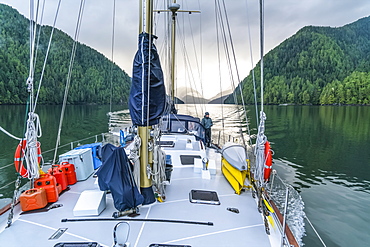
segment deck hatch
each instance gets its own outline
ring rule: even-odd
[[[189,245],[180,245],[164,244],[152,244],[148,247],[192,247]]]
[[[49,238],[49,240],[53,240],[57,239],[66,232],[68,228],[59,228],[57,231],[52,234]]]
[[[220,202],[218,197],[217,192],[213,191],[197,190],[191,190],[191,193],[190,191],[189,196],[190,202],[195,203],[207,204],[216,205],[220,205]]]
[[[99,247],[100,245],[96,242],[67,242],[65,243],[58,243],[53,246],[55,247]]]
[[[155,143],[163,147],[172,147],[172,149],[175,145],[176,144],[172,141],[158,141]]]
[[[181,164],[184,165],[194,165],[194,160],[195,158],[199,159],[203,158],[199,155],[180,155]]]

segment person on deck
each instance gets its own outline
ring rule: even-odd
[[[207,112],[206,111],[204,117],[201,122],[201,123],[205,128],[206,142],[206,144],[209,148],[211,141],[211,128],[213,125],[212,119],[209,117],[209,113]]]

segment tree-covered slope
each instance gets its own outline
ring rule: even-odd
[[[100,53],[93,49],[85,45],[79,43],[77,47],[68,99],[68,103],[74,104],[85,103],[89,103],[106,104],[110,102],[111,94],[111,80],[113,87],[113,92],[112,103],[127,103],[130,85],[130,79],[126,73]],[[6,5],[0,4],[0,104],[19,104],[27,102],[27,89],[26,82],[29,72],[29,58],[30,54],[29,41],[29,20],[20,14],[14,9]],[[39,103],[50,104],[58,104],[62,102],[66,83],[73,41],[68,35],[59,30],[55,30],[47,63],[40,93]],[[37,87],[52,27],[42,25],[39,46],[37,50],[37,61],[35,73],[35,88]]]
[[[268,104],[293,103],[298,104],[331,104],[335,103],[348,104],[370,104],[370,17],[366,17],[355,22],[339,28],[309,26],[302,29],[264,56],[264,101]],[[254,103],[252,75],[251,74],[242,81],[243,93],[246,103]],[[255,71],[257,85],[259,85],[260,71],[260,64],[256,64]],[[227,101],[231,102],[231,96]]]

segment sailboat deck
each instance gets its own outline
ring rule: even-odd
[[[199,246],[270,246],[269,236],[266,235],[262,218],[257,209],[256,202],[248,191],[237,196],[222,174],[220,168],[220,162],[217,162],[217,175],[212,175],[210,180],[202,179],[201,173],[194,173],[193,166],[175,166],[172,175],[171,184],[167,186],[165,202],[141,207],[139,216],[133,219],[161,219],[204,222],[212,222],[214,226],[179,223],[137,222],[129,221],[130,229],[128,240],[131,246],[148,246],[155,243],[160,244]],[[19,204],[15,210],[15,218],[12,226],[0,233],[0,242],[5,243],[9,246],[52,246],[60,242],[96,242],[104,246],[113,246],[113,228],[119,222],[129,218],[124,216],[115,221],[99,221],[61,222],[61,219],[112,218],[112,214],[116,211],[110,194],[107,195],[107,205],[104,211],[97,217],[73,217],[73,209],[82,191],[96,188],[95,178],[91,177],[87,180],[73,185],[70,190],[63,193],[57,203],[64,204],[59,208],[52,209],[47,212],[35,213],[19,215],[20,211]],[[217,191],[221,205],[209,205],[189,202],[189,192],[193,189]],[[69,228],[57,240],[48,240],[58,228]],[[7,213],[0,218],[2,231],[6,222]],[[238,208],[239,213],[230,212],[226,209],[230,207]]]

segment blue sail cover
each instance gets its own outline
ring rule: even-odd
[[[97,173],[99,186],[102,191],[110,190],[114,201],[114,206],[118,211],[122,211],[130,209],[136,207],[144,202],[144,197],[140,193],[137,187],[133,177],[131,169],[131,165],[128,160],[127,156],[123,147],[116,147],[111,144],[105,144],[102,149],[102,165]]]
[[[161,67],[158,53],[153,41],[156,36],[145,33],[141,33],[139,36],[139,41],[138,50],[135,56],[133,64],[133,68],[132,81],[129,99],[129,109],[133,125],[141,126],[154,125],[158,123],[159,119],[163,113],[166,106],[166,97],[163,73]],[[148,74],[150,72],[150,84],[148,87]],[[149,124],[147,121],[148,113],[147,115],[148,108],[149,104]],[[149,55],[150,57],[150,63],[149,60]],[[149,102],[148,99],[148,94],[149,96]]]

